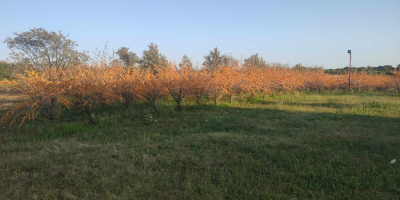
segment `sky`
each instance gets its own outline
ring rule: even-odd
[[[61,31],[79,44],[78,50],[94,51],[96,47],[102,50],[107,43],[109,53],[121,47],[128,47],[140,57],[152,42],[158,45],[159,49],[169,60],[179,62],[183,55],[187,54],[193,63],[202,63],[205,55],[216,47],[224,54],[229,54],[238,59],[243,59],[257,53],[269,62],[278,62],[291,65],[299,63],[308,66],[322,66],[327,69],[344,67],[349,65],[349,56],[346,51],[352,49],[352,67],[388,65],[397,66],[400,62],[400,0],[363,0],[359,1],[347,0],[316,1],[294,0],[259,1],[213,0],[192,1],[184,0],[154,1],[150,0],[134,1],[104,1],[100,0],[40,1],[0,0],[0,40],[4,41],[7,37],[13,37],[13,33],[29,31],[28,29],[41,27],[49,31]],[[5,43],[0,42],[0,60],[5,60],[11,52]]]

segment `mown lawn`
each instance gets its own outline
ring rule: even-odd
[[[223,103],[216,106],[207,103],[199,106],[187,101],[182,112],[175,112],[173,102],[163,101],[159,103],[160,114],[155,114],[151,107],[144,103],[137,103],[133,116],[127,117],[126,109],[119,107],[98,108],[93,116],[99,126],[89,125],[83,113],[72,110],[65,110],[56,124],[50,124],[40,119],[10,128],[6,125],[0,126],[0,199],[400,199],[400,95],[394,92],[360,92],[349,95],[343,92],[303,93],[253,99],[245,102]],[[2,106],[1,117],[9,107]],[[393,164],[389,163],[394,159],[398,160]]]

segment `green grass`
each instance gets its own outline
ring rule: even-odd
[[[9,87],[9,85],[4,84],[0,83],[0,115],[3,114],[2,111],[5,111],[11,108],[15,103],[19,102],[21,95],[11,94]]]
[[[193,102],[187,102],[182,112],[174,112],[174,105],[165,101],[159,103],[160,114],[156,115],[148,104],[140,103],[136,105],[132,117],[127,117],[126,109],[119,107],[98,108],[93,115],[99,126],[88,125],[84,113],[66,109],[55,126],[39,119],[19,127],[0,126],[0,199],[280,199],[400,199],[400,96],[393,92],[360,92],[349,95],[341,91],[322,93],[304,93],[252,99],[245,102],[223,103],[216,105],[193,106]],[[396,163],[390,164],[391,159],[397,159]]]

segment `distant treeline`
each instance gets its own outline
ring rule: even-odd
[[[147,49],[142,51],[142,56],[131,51],[129,47],[121,47],[111,54],[107,53],[107,44],[102,51],[97,49],[93,52],[94,56],[89,56],[89,51],[79,51],[76,49],[78,45],[75,41],[68,39],[68,35],[65,35],[60,32],[48,31],[42,28],[35,28],[28,31],[14,34],[16,36],[7,38],[2,42],[6,43],[11,52],[8,62],[0,61],[0,80],[5,79],[11,80],[16,78],[18,74],[31,69],[39,72],[47,68],[65,69],[74,68],[83,65],[116,66],[120,65],[126,68],[135,67],[144,70],[149,70],[156,72],[155,68],[162,67],[167,67],[171,65],[179,69],[187,68],[215,70],[222,66],[227,67],[232,67],[236,69],[247,69],[252,68],[256,69],[273,68],[291,68],[296,70],[316,72],[323,71],[327,74],[331,74],[335,75],[348,73],[348,67],[336,69],[325,69],[321,66],[307,67],[299,63],[291,66],[287,64],[277,63],[269,63],[262,57],[257,54],[251,56],[240,60],[229,54],[224,54],[216,47],[203,56],[203,62],[194,64],[188,55],[183,55],[182,60],[177,63],[171,63],[166,56],[160,52],[157,45],[153,43],[149,44]],[[376,67],[358,67],[352,68],[353,72],[362,72],[367,74],[382,75],[392,75],[394,70],[400,70],[400,63],[395,69],[392,65],[387,65]]]
[[[0,80],[7,79],[13,79],[15,76],[13,69],[13,68],[12,64],[0,60]]]
[[[353,67],[350,69],[354,72],[364,72],[368,74],[381,74],[392,75],[392,71],[396,70],[400,71],[400,64],[395,68],[391,65],[387,65],[375,67],[368,66],[366,67]],[[346,68],[330,69],[326,69],[324,73],[336,75],[339,74],[343,74],[348,73],[349,69],[348,67],[344,67]]]
[[[291,67],[286,64],[274,63],[267,63],[262,60],[262,66],[258,63],[252,63],[253,66],[258,66],[262,68],[278,67],[279,68],[291,68],[301,70],[311,71],[315,71],[324,70],[325,73],[335,75],[344,74],[348,73],[349,68],[347,67],[335,69],[323,69],[323,67],[318,66],[312,67],[308,67],[304,66],[299,63]],[[25,62],[14,63],[10,63],[5,61],[0,61],[0,80],[6,79],[10,80],[15,79],[17,74],[22,73],[30,68],[29,65],[30,65],[29,60],[25,60]],[[387,65],[375,67],[368,66],[366,67],[351,67],[352,72],[365,72],[366,74],[383,75],[393,75],[393,71],[400,71],[400,63],[395,69],[392,65]],[[249,60],[254,60],[258,61],[260,58],[256,57],[259,55],[255,55],[245,60],[245,65],[241,66],[246,68],[246,64],[249,64]],[[182,68],[183,63],[191,66],[190,60],[185,55],[183,61],[186,57],[188,63],[183,62],[179,64]]]

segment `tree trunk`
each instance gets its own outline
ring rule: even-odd
[[[132,116],[131,115],[131,107],[128,103],[127,107],[128,113],[128,117]]]
[[[90,108],[88,108],[90,107],[86,105],[85,107],[85,111],[88,117],[89,121],[90,124],[94,125],[95,123],[95,122],[91,114],[92,114],[92,112]]]
[[[196,98],[197,105],[201,105],[200,98]]]
[[[182,111],[181,103],[181,99],[175,99],[175,100],[177,103],[176,110],[178,111]]]
[[[158,114],[157,108],[156,107],[155,102],[152,102],[152,106],[156,113]]]

